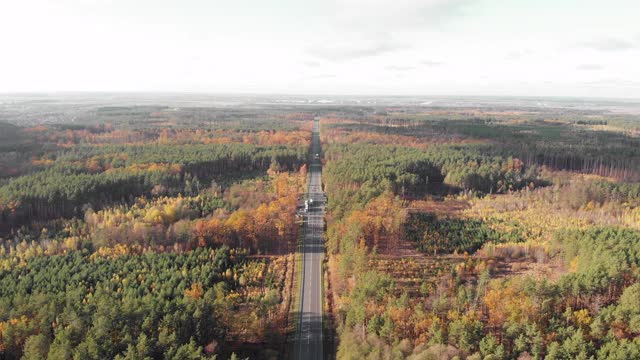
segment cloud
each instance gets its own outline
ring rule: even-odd
[[[338,77],[334,74],[330,74],[326,73],[328,74],[321,74],[315,75],[310,78],[314,79],[329,79]]]
[[[529,49],[526,49],[522,50],[516,50],[508,52],[505,56],[505,60],[513,61],[518,60],[519,60],[528,56],[530,56],[534,53]]]
[[[625,86],[631,86],[640,87],[640,81],[636,81],[624,79],[615,79],[608,82],[602,82],[602,84],[620,85]]]
[[[607,87],[622,88],[620,87],[629,88],[640,88],[640,81],[631,80],[627,79],[611,78],[602,79],[582,82],[583,85],[597,87]]]
[[[336,20],[338,25],[348,27],[355,27],[361,29],[383,27],[392,30],[405,29],[437,25],[458,15],[463,14],[466,6],[475,2],[474,0],[338,0],[336,9],[338,14]]]
[[[305,66],[312,67],[320,67],[321,65],[321,63],[317,61],[311,60],[307,60],[302,62]]]
[[[422,60],[424,61],[420,61],[420,64],[425,66],[432,67],[436,67],[444,65],[444,62],[440,61],[426,60]]]
[[[385,69],[388,70],[398,72],[406,72],[416,70],[421,66],[432,67],[437,67],[443,65],[444,63],[440,61],[428,60],[423,60],[418,63],[417,66],[411,65],[391,65],[385,66]]]
[[[399,51],[419,47],[418,43],[414,44],[409,40],[414,34],[432,30],[445,23],[463,14],[468,4],[473,4],[475,0],[335,0],[328,2],[327,11],[330,15],[327,21],[323,22],[324,30],[318,37],[312,40],[312,46],[308,47],[306,52],[319,59],[336,62],[373,57],[389,54]],[[438,66],[440,62],[431,62],[423,65]]]
[[[598,64],[582,64],[575,67],[579,70],[592,71],[596,71],[605,69],[606,68],[602,65]]]
[[[314,56],[325,60],[334,61],[345,61],[376,56],[410,48],[408,45],[393,41],[383,39],[379,41],[361,41],[350,43],[342,43],[331,46],[317,46],[308,50],[308,53]]]
[[[636,48],[640,45],[640,41],[636,43],[622,39],[616,38],[608,38],[585,42],[581,44],[584,47],[600,51],[604,51],[608,52],[615,51],[621,51],[628,50]]]
[[[415,70],[417,68],[414,66],[409,66],[391,65],[387,65],[389,66],[385,66],[385,68],[386,70],[402,72],[407,71]]]

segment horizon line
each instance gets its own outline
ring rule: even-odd
[[[188,95],[211,96],[255,96],[272,97],[277,96],[300,97],[359,97],[363,98],[370,97],[410,98],[415,97],[450,98],[518,98],[533,99],[537,98],[550,99],[598,100],[636,101],[640,101],[640,96],[620,97],[596,96],[562,95],[531,95],[517,94],[511,95],[489,94],[390,94],[373,93],[368,94],[348,93],[343,94],[335,93],[299,93],[273,92],[255,92],[233,91],[228,92],[208,91],[157,90],[150,91],[148,90],[72,90],[34,91],[30,90],[28,91],[0,91],[0,96],[22,95],[33,96],[74,95],[92,94],[95,95],[108,95],[129,94],[142,95],[146,94],[151,95]]]

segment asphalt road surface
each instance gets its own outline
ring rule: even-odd
[[[323,359],[323,337],[322,332],[323,298],[322,263],[324,255],[323,233],[324,229],[324,216],[326,199],[321,184],[321,177],[322,167],[320,159],[315,156],[320,153],[319,122],[314,120],[312,140],[312,151],[309,172],[310,180],[308,192],[308,198],[313,200],[308,211],[303,213],[304,219],[304,234],[302,247],[303,261],[303,273],[301,291],[301,310],[297,341],[294,353],[294,359]]]

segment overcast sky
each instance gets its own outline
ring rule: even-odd
[[[625,97],[640,98],[640,0],[235,0],[0,0],[0,92],[49,91],[149,91],[239,93],[420,95],[507,95]]]

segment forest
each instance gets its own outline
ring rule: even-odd
[[[0,123],[3,127],[0,172],[0,359],[146,359],[285,358],[294,327],[292,310],[297,244],[300,224],[296,216],[300,196],[305,190],[307,160],[311,134],[308,114],[266,111],[242,115],[234,111],[224,117],[216,109],[184,109],[179,114],[167,107],[96,107],[80,122],[14,124]]]
[[[637,167],[640,162],[638,130],[640,123],[612,114],[560,110],[442,109],[421,110],[398,107],[370,113],[331,113],[322,119],[322,136],[325,166],[324,181],[329,203],[327,218],[327,306],[336,335],[334,347],[338,359],[629,359],[640,357],[640,300],[638,296],[640,273],[640,198]]]
[[[307,189],[313,119],[320,120],[322,183],[327,199],[323,272],[325,356],[340,359],[640,359],[640,120],[635,114],[567,108],[387,105],[233,106],[228,107],[104,104],[64,108],[41,105],[43,111],[7,112],[0,132],[0,359],[290,359],[297,327],[300,285],[301,214]]]

